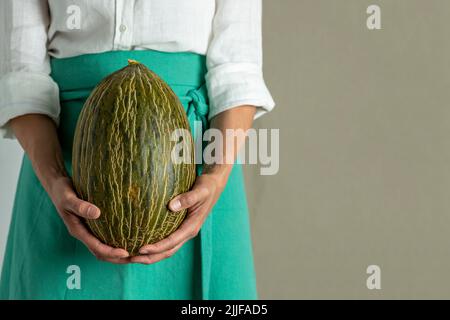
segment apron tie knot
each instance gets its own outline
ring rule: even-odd
[[[207,129],[208,123],[208,115],[209,111],[208,98],[207,93],[206,84],[204,84],[198,88],[189,90],[187,93],[187,96],[189,100],[187,110],[187,114],[189,121],[192,127],[194,125],[194,121],[201,121],[203,130]]]

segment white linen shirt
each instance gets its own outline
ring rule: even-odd
[[[14,137],[6,124],[9,120],[20,115],[31,113],[46,114],[58,123],[60,107],[58,86],[49,75],[50,71],[49,57],[65,58],[84,54],[120,50],[142,50],[149,49],[171,52],[191,52],[206,55],[207,71],[205,79],[210,101],[210,118],[225,110],[244,104],[258,106],[256,117],[274,108],[274,102],[265,84],[262,73],[261,0],[0,0],[0,128],[4,137]]]

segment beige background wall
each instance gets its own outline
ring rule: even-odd
[[[259,128],[281,128],[281,162],[279,175],[260,177],[256,168],[248,168],[247,173],[257,271],[261,298],[450,298],[450,0],[395,0],[377,1],[355,0],[266,0],[264,10],[265,77],[278,106],[274,112],[258,121]],[[366,26],[366,8],[371,4],[380,4],[382,12],[382,31],[369,31]],[[366,267],[372,264],[380,265],[382,272],[382,291],[369,291],[366,286]]]

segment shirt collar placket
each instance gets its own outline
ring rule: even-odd
[[[114,46],[114,50],[130,50],[132,47],[133,18],[134,12],[134,6],[135,0],[115,0],[115,27]]]

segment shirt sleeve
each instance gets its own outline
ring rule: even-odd
[[[213,23],[213,32],[207,55],[207,68],[206,81],[210,102],[210,109],[209,118],[213,117],[219,113],[231,108],[244,104],[258,106],[255,118],[273,109],[275,104],[270,93],[267,88],[263,77],[262,66],[262,0],[216,0],[216,11]]]
[[[0,5],[0,33],[4,38],[0,45],[0,133],[3,137],[14,138],[8,124],[9,120],[18,116],[31,113],[46,114],[58,124],[60,108],[58,86],[50,76],[50,64],[47,49],[47,30],[49,22],[49,16],[47,0],[1,0]]]

